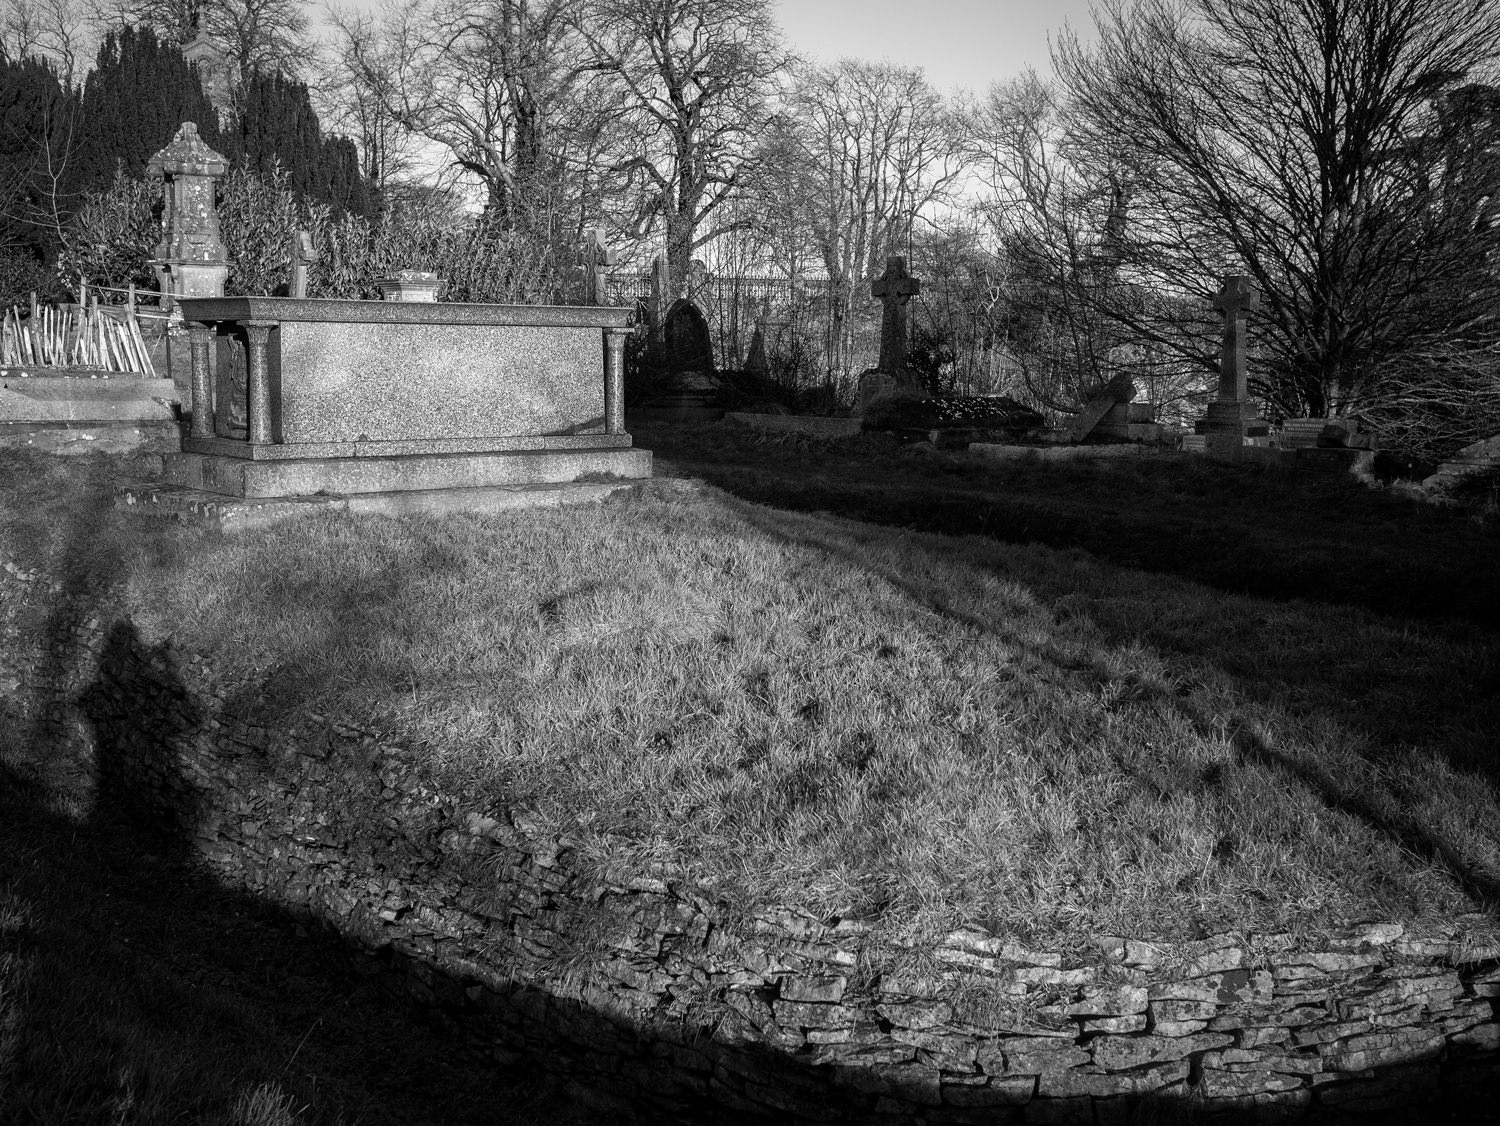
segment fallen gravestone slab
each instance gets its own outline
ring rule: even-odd
[[[1120,374],[1111,379],[1099,393],[1092,397],[1082,411],[1074,417],[1068,429],[1068,441],[1081,442],[1090,435],[1118,405],[1131,403],[1136,393],[1136,388],[1128,375]]]

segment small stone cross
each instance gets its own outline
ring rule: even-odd
[[[1213,306],[1223,312],[1225,318],[1221,356],[1220,382],[1218,396],[1219,401],[1245,401],[1248,397],[1245,356],[1245,334],[1244,325],[1247,314],[1260,310],[1261,294],[1252,277],[1245,275],[1224,275],[1221,290],[1213,297]]]
[[[911,296],[921,293],[921,282],[907,273],[905,258],[891,255],[887,260],[885,274],[872,281],[871,294],[883,302],[880,357],[877,370],[894,375],[904,375],[906,371],[905,357],[908,337],[906,306]]]
[[[606,243],[603,229],[593,229],[581,250],[580,259],[583,275],[583,299],[585,304],[602,305],[607,303],[606,286],[606,272],[604,268],[616,264],[616,254]]]

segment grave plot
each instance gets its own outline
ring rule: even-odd
[[[634,448],[623,424],[622,353],[628,312],[621,309],[253,298],[204,298],[181,302],[192,333],[191,422],[180,451],[165,458],[165,486],[124,491],[122,503],[236,524],[257,523],[328,505],[370,512],[454,511],[592,498],[650,474],[650,452]]]

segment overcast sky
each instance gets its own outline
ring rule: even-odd
[[[792,49],[828,62],[847,56],[923,68],[930,83],[945,94],[960,86],[981,93],[991,82],[1012,79],[1029,65],[1045,76],[1051,71],[1047,40],[1067,23],[1082,33],[1092,30],[1089,0],[774,0],[779,21]]]

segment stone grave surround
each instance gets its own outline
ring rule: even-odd
[[[425,755],[399,747],[377,731],[306,712],[267,726],[254,687],[229,683],[202,654],[116,643],[105,662],[107,622],[95,615],[74,640],[81,657],[65,685],[48,670],[43,648],[0,625],[0,671],[24,720],[36,719],[56,741],[100,738],[78,706],[106,719],[116,778],[228,881],[299,917],[324,922],[404,976],[414,997],[439,1007],[485,1050],[520,1054],[660,1118],[868,1123],[1124,1122],[1142,1100],[1292,1120],[1311,1112],[1361,1114],[1499,1077],[1500,948],[1487,915],[1413,927],[1373,921],[1298,944],[1288,935],[1227,933],[1192,941],[1097,935],[1087,956],[1067,958],[967,927],[911,947],[876,939],[868,923],[773,906],[748,915],[668,869],[602,878],[576,859],[576,843],[524,808],[474,810],[472,800],[444,793],[424,770]],[[350,811],[349,793],[366,793],[383,811],[375,820]],[[2,568],[0,582],[48,585],[46,576]],[[393,847],[389,825],[421,827]],[[203,717],[184,730],[181,714]]]
[[[181,301],[192,339],[191,424],[178,452],[164,459],[167,485],[238,498],[274,498],[559,485],[602,474],[625,480],[650,476],[650,452],[633,448],[623,420],[622,355],[629,312],[624,309],[234,297]]]

